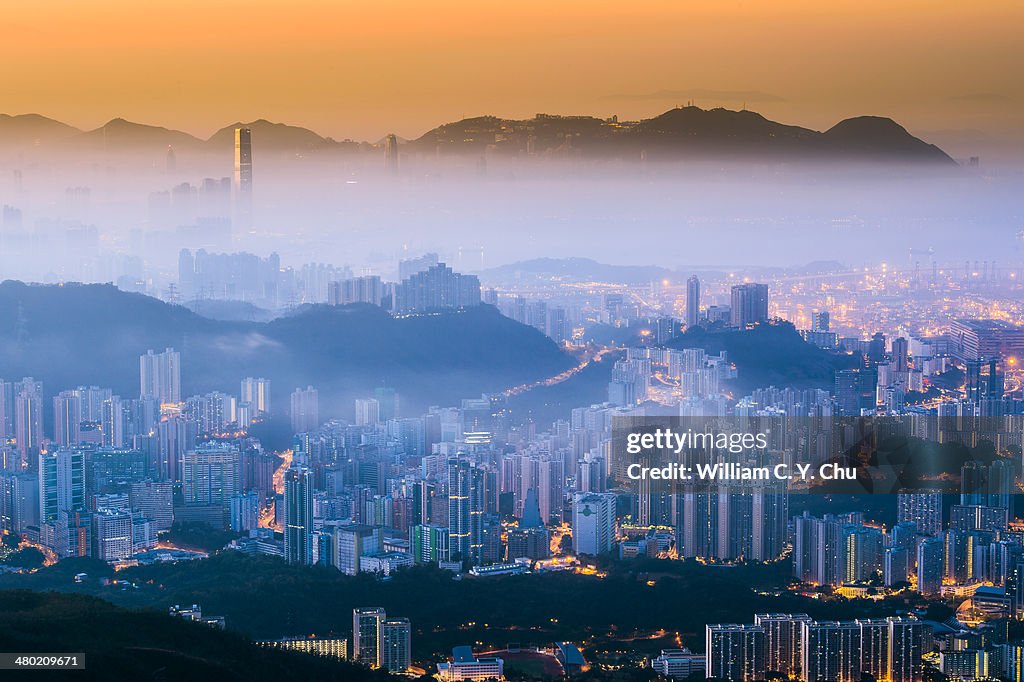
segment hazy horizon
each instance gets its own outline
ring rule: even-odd
[[[642,13],[593,3],[518,3],[513,23],[501,7],[466,7],[450,0],[427,8],[407,1],[343,5],[303,0],[283,10],[271,3],[179,3],[142,7],[120,0],[85,5],[74,3],[10,8],[0,31],[0,56],[20,65],[0,76],[8,111],[38,113],[90,130],[115,117],[184,130],[202,138],[229,122],[262,118],[308,127],[336,139],[377,140],[389,132],[412,138],[440,123],[485,114],[525,119],[538,112],[638,119],[691,100],[703,107],[752,108],[773,119],[820,130],[855,115],[891,116],[916,134],[953,148],[952,154],[1019,155],[1024,138],[1024,90],[1012,67],[1021,51],[1016,29],[1024,19],[1021,4],[1002,0],[972,6],[968,12],[919,0],[907,3],[818,3],[796,0],[737,8],[706,1],[685,4],[649,2]]]

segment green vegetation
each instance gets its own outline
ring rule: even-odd
[[[236,538],[240,537],[239,533],[216,529],[203,522],[175,522],[170,530],[161,535],[178,547],[209,552],[219,550]]]
[[[834,377],[836,370],[854,367],[857,361],[851,356],[830,353],[806,343],[793,326],[787,322],[774,322],[769,324],[761,324],[747,330],[735,330],[709,331],[702,328],[691,329],[668,344],[673,348],[704,348],[708,353],[716,354],[724,350],[737,367],[738,376],[734,383],[741,392],[772,385],[800,388],[834,389]]]
[[[133,568],[116,573],[118,584],[104,585],[100,578],[112,574],[95,560],[69,560],[27,576],[0,576],[0,588],[18,587],[86,593],[129,607],[163,610],[176,603],[199,603],[207,613],[225,615],[228,627],[255,638],[334,632],[348,637],[351,629],[351,609],[358,606],[382,606],[390,613],[412,619],[414,660],[429,662],[447,654],[453,646],[463,644],[499,649],[514,641],[526,647],[562,640],[583,642],[588,651],[616,649],[626,642],[628,649],[641,652],[669,643],[650,634],[657,631],[678,632],[684,644],[701,650],[704,625],[709,622],[750,622],[756,612],[806,612],[823,619],[889,616],[910,606],[897,598],[879,602],[810,599],[785,591],[791,569],[787,563],[730,567],[707,567],[691,561],[647,560],[614,564],[605,577],[560,573],[454,580],[451,574],[432,567],[418,567],[398,572],[386,581],[366,575],[347,577],[332,568],[291,566],[278,559],[224,552],[203,561]],[[73,577],[76,572],[89,572],[89,580],[75,584]]]
[[[34,547],[27,547],[15,550],[1,556],[0,562],[13,567],[29,569],[39,568],[43,565],[45,558],[42,552],[38,549]]]
[[[97,680],[158,680],[281,681],[325,680],[386,682],[394,677],[349,663],[332,661],[302,654],[265,649],[237,634],[155,612],[124,609],[92,597],[52,593],[43,594],[24,591],[2,591],[0,598],[0,650],[8,652],[60,653],[85,653],[86,670],[52,671],[36,674],[40,679]]]

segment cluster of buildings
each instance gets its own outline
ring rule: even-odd
[[[247,530],[258,526],[259,514],[273,497],[273,476],[278,460],[245,434],[250,425],[270,414],[270,381],[252,377],[242,380],[237,397],[218,393],[182,398],[180,355],[171,348],[159,353],[150,351],[140,357],[140,392],[138,398],[123,398],[106,389],[90,385],[61,391],[52,397],[53,430],[48,435],[43,428],[43,384],[30,378],[15,382],[0,381],[0,532],[17,534],[50,550],[55,558],[89,556],[119,563],[154,548],[158,533],[170,529],[175,521],[205,523],[217,529]]]
[[[319,636],[313,635],[260,641],[256,643],[265,647],[297,652],[340,660],[353,660],[375,669],[380,669],[394,673],[406,672],[412,667],[411,650],[411,624],[407,618],[388,617],[384,609],[377,607],[356,607],[352,613],[352,630],[351,649],[347,638],[333,635]]]
[[[707,624],[705,632],[704,675],[708,678],[747,682],[767,679],[770,674],[806,682],[829,680],[840,682],[857,682],[866,678],[896,682],[919,682],[925,679],[922,655],[932,649],[931,630],[925,622],[910,618],[892,618],[848,621],[815,621],[805,614],[760,614],[755,616],[753,624]],[[675,665],[682,665],[682,656],[676,655]]]
[[[477,276],[455,272],[434,254],[400,261],[398,282],[388,282],[378,275],[354,275],[349,267],[309,262],[299,268],[283,267],[276,252],[265,258],[249,253],[216,253],[201,249],[181,249],[178,262],[178,277],[174,298],[185,302],[211,300],[243,301],[273,309],[305,303],[339,305],[363,303],[383,307],[398,315],[417,314],[461,309],[478,305],[482,302],[480,282]]]
[[[863,679],[916,681],[931,679],[938,675],[953,682],[967,682],[986,679],[1020,680],[1024,672],[1024,643],[1011,641],[977,630],[905,617],[843,621],[816,621],[806,614],[756,614],[753,624],[708,624],[705,630],[705,652],[697,655],[686,649],[666,650],[651,660],[651,667],[661,674],[674,679],[685,679],[693,675],[710,678],[751,682],[775,677],[800,681],[831,680],[839,682],[858,682]]]
[[[356,401],[353,421],[323,420],[316,387],[297,388],[287,401],[294,439],[285,464],[245,432],[273,411],[269,380],[245,378],[237,396],[216,392],[186,397],[181,388],[181,356],[171,349],[140,356],[140,395],[125,399],[97,386],[62,390],[53,397],[53,437],[43,429],[44,391],[34,378],[0,384],[0,529],[40,543],[60,558],[82,555],[120,562],[154,547],[156,535],[176,521],[199,522],[245,535],[231,544],[238,551],[278,555],[291,563],[329,565],[346,574],[387,574],[413,564],[433,564],[479,577],[523,571],[557,554],[677,557],[715,563],[776,560],[790,552],[797,579],[856,597],[869,589],[910,587],[926,597],[968,599],[967,619],[1024,615],[1024,532],[1014,523],[1019,459],[1009,456],[1020,443],[1022,402],[1006,394],[1024,338],[1018,327],[982,320],[960,320],[943,336],[849,338],[832,331],[829,314],[819,310],[803,336],[811,344],[853,357],[855,367],[837,372],[832,390],[768,386],[734,398],[727,388],[738,372],[727,353],[670,344],[684,326],[706,325],[710,333],[770,323],[767,285],[733,284],[728,305],[700,306],[701,281],[690,279],[685,320],[665,315],[649,321],[649,334],[614,363],[606,403],[572,409],[568,418],[545,425],[513,420],[505,394],[484,395],[414,416],[403,416],[398,395],[385,387]],[[676,417],[730,416],[757,419],[894,415],[936,419],[908,420],[908,434],[943,442],[966,430],[995,444],[995,458],[962,468],[960,498],[945,519],[941,493],[924,491],[898,494],[898,522],[889,529],[867,522],[861,512],[790,516],[788,487],[778,482],[737,481],[665,492],[621,488],[626,462],[614,456],[614,422],[665,415]],[[698,672],[721,679],[758,680],[772,672],[802,680],[856,680],[866,674],[893,682],[922,680],[921,655],[931,649],[923,622],[905,618],[818,623],[803,615],[759,615],[753,625],[709,625],[705,655],[669,649],[651,662],[660,673],[676,677]],[[322,293],[329,302],[382,304],[401,316],[480,304],[480,283],[429,256],[403,263],[399,284],[329,272]],[[409,623],[376,609],[356,609],[350,657],[393,672],[409,669]],[[502,309],[563,342],[581,320],[571,309],[518,298],[501,300]],[[969,643],[942,652],[949,675],[971,680],[1007,666],[1015,654]],[[443,680],[477,679],[501,671],[502,661],[461,652],[438,668]],[[761,467],[794,456],[786,440],[745,456],[744,464]],[[934,401],[910,401],[955,367],[964,373],[963,387],[946,387]],[[275,642],[279,647],[339,654],[341,643],[307,638]],[[622,295],[603,294],[603,321],[632,317]],[[189,254],[191,273],[231,270],[231,261]],[[247,262],[247,278],[269,276],[273,265]]]
[[[353,636],[352,659],[372,667],[394,672],[407,671],[411,666],[411,624],[407,618],[389,618],[383,608],[357,608],[353,610]]]
[[[1024,572],[1024,532],[1010,520],[1016,487],[1015,467],[1008,459],[998,459],[988,466],[971,461],[963,467],[960,501],[950,507],[948,522],[944,523],[942,493],[926,491],[897,494],[898,522],[890,529],[866,524],[860,512],[816,518],[806,514],[794,518],[793,551],[795,577],[807,583],[837,587],[878,584],[888,587],[911,585],[921,594],[932,597],[970,596],[971,606],[983,611],[986,618],[1020,615],[1024,600],[1020,579]]]

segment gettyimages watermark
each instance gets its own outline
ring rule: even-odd
[[[857,477],[856,467],[844,467],[834,462],[826,462],[816,466],[810,463],[792,463],[781,462],[770,465],[750,465],[731,461],[697,462],[691,465],[679,462],[669,462],[663,466],[653,467],[635,461],[626,466],[626,475],[629,480],[730,481],[766,480],[789,481],[795,477],[805,481],[818,477],[825,480],[851,480]],[[629,455],[640,455],[646,450],[667,450],[676,455],[691,449],[715,449],[730,454],[738,454],[757,449],[766,450],[769,446],[769,433],[695,431],[691,429],[681,432],[666,428],[655,428],[652,432],[634,431],[626,434],[626,448]]]
[[[725,486],[771,487],[812,494],[887,494],[918,491],[970,494],[1016,494],[1020,483],[1021,441],[1024,430],[1024,417],[950,418],[927,415],[911,415],[895,417],[680,417],[666,416],[615,417],[607,470],[615,485],[645,493],[674,493],[716,489]]]

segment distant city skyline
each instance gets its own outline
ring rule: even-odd
[[[0,35],[0,57],[20,65],[1,76],[8,113],[39,113],[92,129],[115,117],[180,128],[203,138],[229,121],[265,118],[314,128],[331,137],[376,140],[391,132],[414,138],[438,123],[483,114],[521,118],[544,112],[637,118],[691,100],[702,106],[746,107],[819,130],[849,116],[877,113],[901,120],[911,131],[1024,141],[1021,109],[1024,93],[1010,66],[1021,51],[1015,28],[1024,20],[1024,7],[1000,0],[962,9],[918,2],[823,5],[797,0],[735,8],[709,2],[685,3],[652,2],[639,12],[573,1],[551,6],[529,1],[516,7],[516,22],[508,22],[505,8],[476,7],[471,11],[449,0],[427,10],[404,0],[370,6],[337,6],[306,0],[282,9],[270,3],[247,4],[243,16],[232,3],[210,7],[190,0],[162,10],[109,0],[86,7],[68,3],[58,15],[48,8],[25,6],[11,9]],[[221,27],[230,25],[246,43],[226,39]],[[244,56],[246,68],[239,70],[237,59],[219,59],[220,55]],[[155,11],[160,18],[159,30],[151,23]]]

